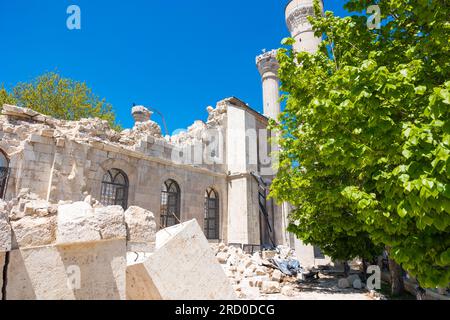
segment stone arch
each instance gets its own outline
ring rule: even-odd
[[[181,189],[179,184],[176,180],[172,179],[168,179],[161,184],[160,216],[160,224],[162,228],[170,227],[177,224],[181,223]]]
[[[213,183],[206,187],[212,188],[218,193],[219,199],[219,240],[223,242],[226,238],[228,223],[227,218],[228,220],[228,202],[227,204],[228,198],[226,184],[224,185],[219,181],[215,177]]]
[[[217,190],[212,187],[208,187],[205,192],[204,215],[204,233],[208,240],[219,240],[220,238],[221,219],[220,218],[220,196]]]
[[[107,172],[113,169],[117,169],[122,171],[128,179],[128,190],[127,205],[130,206],[134,204],[135,200],[136,187],[138,182],[137,179],[138,175],[137,168],[126,161],[122,159],[108,159],[101,163],[97,172],[95,176],[94,183],[91,190],[91,194],[97,199],[101,199],[102,182],[104,177]]]
[[[180,218],[182,222],[184,220],[186,207],[185,200],[185,185],[186,187],[185,180],[186,178],[179,174],[173,171],[173,169],[169,167],[164,167],[163,171],[165,170],[167,171],[163,174],[159,176],[158,184],[159,192],[161,192],[161,188],[165,181],[171,179],[177,182],[177,183],[180,188]],[[160,210],[157,211],[160,213]]]
[[[120,169],[114,168],[107,171],[104,176],[102,180],[101,196],[100,201],[103,205],[118,205],[122,206],[125,211],[128,207],[129,185],[129,179],[125,172]]]

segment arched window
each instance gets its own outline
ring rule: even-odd
[[[204,232],[207,238],[211,240],[219,240],[219,224],[220,220],[219,215],[219,198],[217,193],[214,189],[210,188],[205,192],[205,207],[204,228]]]
[[[101,192],[101,197],[100,201],[104,206],[113,205],[120,205],[126,210],[128,206],[127,202],[128,200],[128,194],[129,184],[127,176],[122,170],[118,169],[111,169],[103,176]]]
[[[180,223],[181,218],[180,213],[180,201],[181,203],[180,190],[179,185],[175,181],[170,179],[165,182],[162,186],[161,199],[161,227],[164,228],[170,227]]]
[[[4,199],[3,198],[6,192],[7,181],[9,172],[9,161],[5,153],[0,148],[0,199]]]

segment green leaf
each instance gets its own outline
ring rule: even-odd
[[[408,214],[408,211],[403,207],[404,203],[404,201],[402,201],[397,207],[397,212],[400,217],[403,218]]]
[[[419,95],[421,95],[425,94],[427,88],[425,87],[427,86],[417,86],[419,87],[415,87],[415,93]]]

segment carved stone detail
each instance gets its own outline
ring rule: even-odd
[[[301,26],[306,25],[310,28],[311,27],[309,23],[308,18],[309,16],[313,16],[315,15],[314,10],[314,8],[310,6],[306,7],[298,7],[293,10],[287,14],[287,18],[286,20],[289,31],[292,33],[296,30]]]
[[[277,50],[271,50],[273,51],[266,52],[256,57],[256,63],[261,76],[262,76],[268,72],[271,72],[277,74],[279,67],[280,67],[278,62],[276,58],[277,56]]]

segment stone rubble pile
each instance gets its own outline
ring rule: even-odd
[[[234,290],[221,266],[217,261],[201,228],[195,219],[158,232],[153,213],[140,207],[132,206],[125,211],[121,206],[103,206],[89,194],[83,202],[61,201],[56,205],[23,188],[18,196],[8,202],[0,200],[0,289],[0,300],[74,300],[160,299],[164,300],[185,299],[209,299],[230,300],[237,299]]]
[[[280,294],[284,296],[291,297],[299,293],[295,285],[297,280],[301,278],[301,272],[296,276],[288,276],[284,274],[273,265],[269,260],[273,258],[282,259],[294,258],[294,252],[289,247],[279,246],[277,252],[273,251],[268,251],[256,252],[252,255],[245,253],[241,248],[229,247],[222,243],[220,244],[213,244],[212,248],[216,254],[216,258],[222,266],[234,289],[239,299],[258,299],[264,296],[272,294]]]
[[[362,281],[359,276],[360,275],[354,274],[352,274],[346,278],[339,279],[338,283],[338,287],[341,289],[353,288],[359,290],[363,289],[364,285]]]
[[[129,148],[140,145],[142,141],[146,141],[153,139],[171,144],[177,145],[186,143],[191,145],[194,141],[204,139],[207,131],[217,126],[221,125],[226,114],[226,109],[222,104],[216,108],[208,107],[209,118],[207,123],[200,121],[196,121],[187,131],[176,135],[163,138],[160,126],[155,122],[151,120],[136,123],[132,129],[126,129],[121,132],[118,132],[112,129],[107,121],[97,118],[86,118],[75,121],[71,121],[56,119],[39,113],[30,109],[4,104],[2,110],[2,114],[0,117],[0,127],[4,132],[18,135],[22,141],[29,140],[32,134],[49,137],[64,139],[71,141],[86,142],[96,141],[109,143]]]
[[[80,202],[64,201],[54,204],[42,199],[28,189],[21,189],[17,197],[8,202],[0,200],[0,240],[0,244],[10,243],[7,247],[14,249],[42,246],[54,244],[106,240],[120,238],[127,239],[129,247],[151,247],[154,242],[156,226],[153,213],[141,208],[132,206],[125,211],[119,206],[104,206],[87,194],[85,200]],[[13,237],[10,236],[13,231]]]

